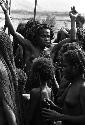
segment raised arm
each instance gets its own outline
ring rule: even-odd
[[[71,11],[69,13],[69,15],[71,19],[71,40],[76,40],[76,31],[77,33],[76,24],[76,19],[78,15],[78,13],[75,9],[75,7],[71,8]]]
[[[17,34],[16,33],[12,24],[8,11],[8,6],[7,2],[6,4],[4,0],[0,0],[0,5],[5,15],[6,22],[10,31],[11,31],[11,33],[13,36]]]
[[[17,38],[21,45],[22,44],[28,46],[29,46],[33,49],[31,50],[34,50],[34,47],[29,40],[24,39],[24,37],[20,34],[17,32],[16,32],[14,28],[10,17],[8,13],[8,7],[6,3],[5,4],[4,0],[0,0],[0,5],[5,15],[6,23],[12,36]]]

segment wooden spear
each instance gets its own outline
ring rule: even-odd
[[[9,16],[11,13],[11,0],[10,0],[9,5]]]
[[[11,13],[11,0],[9,2],[9,16]],[[10,37],[10,32],[8,28],[8,34]]]
[[[36,12],[37,0],[35,0],[35,4],[34,11],[34,22],[36,17]]]

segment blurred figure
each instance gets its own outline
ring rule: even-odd
[[[17,102],[18,98],[18,94],[17,89],[18,81],[16,80],[18,80],[15,64],[14,62],[13,51],[12,43],[9,37],[6,33],[0,31],[0,93],[1,91],[0,96],[0,124],[3,125],[19,125],[20,123],[19,114],[18,110],[19,112],[19,103]]]

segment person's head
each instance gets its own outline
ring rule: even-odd
[[[30,77],[31,82],[33,87],[31,88],[38,87],[41,85],[39,84],[46,84],[47,81],[48,83],[48,81],[53,79],[54,77],[54,68],[51,60],[43,57],[39,57],[35,59],[32,66]]]
[[[61,41],[57,44],[55,44],[51,51],[51,57],[53,61],[53,63],[56,63],[58,60],[58,55],[60,50],[63,45],[67,43],[71,43],[71,40],[68,38],[65,39]]]
[[[71,82],[76,80],[77,79],[82,78],[82,77],[84,73],[85,67],[85,53],[81,50],[76,49],[74,50],[69,50],[63,54],[63,65],[62,66],[63,70],[63,74],[66,79]]]
[[[85,21],[84,17],[79,14],[76,19],[76,23],[77,33],[77,37],[79,41],[81,41],[83,41],[84,37],[84,33],[83,26],[85,22]],[[81,42],[81,43],[83,47],[83,43]]]
[[[26,23],[22,23],[20,22],[17,27],[16,31],[22,35],[23,36],[25,36],[25,27]]]
[[[85,23],[85,21],[84,17],[79,14],[76,19],[76,27],[79,28],[77,27],[82,28],[84,23]]]
[[[38,29],[37,34],[39,34],[39,40],[44,43],[46,47],[49,47],[51,43],[50,34],[50,30],[47,26],[46,27],[44,23],[43,25],[40,25],[42,26]]]
[[[77,49],[81,50],[82,49],[80,45],[76,42],[72,42],[74,43],[67,43],[62,46],[58,54],[58,59],[59,61],[57,62],[61,63],[62,62],[62,58],[63,54],[69,50],[73,50]]]
[[[41,50],[45,50],[43,49],[50,44],[51,41],[50,38],[51,40],[50,36],[51,38],[50,33],[50,29],[46,24],[42,24],[38,21],[36,20],[35,22],[34,19],[29,19],[29,20],[26,25],[25,28],[25,32],[26,30],[25,34],[25,38],[30,40],[34,46],[35,47]]]

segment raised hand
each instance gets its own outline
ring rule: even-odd
[[[0,3],[1,5],[4,1],[5,0],[0,0]]]
[[[69,13],[70,18],[72,19],[76,19],[79,14],[78,13],[75,9],[74,5],[71,9],[71,11]]]
[[[8,12],[9,8],[8,4],[3,0],[0,0],[0,5],[2,9],[2,10],[5,12],[3,13]]]

